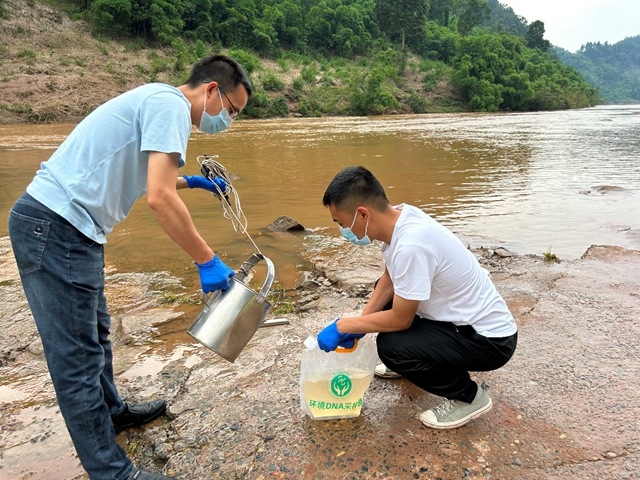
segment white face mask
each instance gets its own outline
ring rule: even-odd
[[[233,120],[227,110],[224,106],[222,100],[222,96],[218,87],[218,92],[222,109],[218,115],[214,116],[209,115],[206,111],[206,89],[205,94],[203,113],[199,127],[199,130],[205,133],[210,134],[220,133],[229,127]]]
[[[365,228],[365,234],[362,238],[358,238],[356,234],[351,230],[357,218],[358,213],[357,211],[351,226],[352,227],[345,227],[339,226],[342,236],[350,242],[356,245],[364,246],[368,245],[372,243],[370,239],[367,234],[369,220],[368,219]]]

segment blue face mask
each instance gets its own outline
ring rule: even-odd
[[[205,99],[203,112],[199,126],[199,130],[205,133],[210,134],[220,133],[229,127],[233,120],[222,102],[222,98],[219,87],[218,90],[222,109],[218,115],[214,116],[209,115],[206,111],[206,90],[205,93]]]
[[[357,218],[358,213],[357,211],[351,226],[352,227],[345,227],[339,226],[341,234],[345,239],[352,243],[356,245],[364,246],[368,245],[372,243],[370,239],[367,234],[369,219],[365,227],[365,234],[360,240],[352,230],[353,225],[354,225]]]

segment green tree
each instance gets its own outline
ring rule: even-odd
[[[333,25],[335,22],[335,11],[323,0],[321,0],[318,4],[311,7],[306,18],[309,43],[311,47],[321,51],[327,50],[332,51],[334,47],[333,40]]]
[[[415,47],[416,53],[429,58],[443,61],[449,63],[456,53],[456,46],[459,37],[457,33],[445,26],[440,25],[434,21],[428,21],[425,27],[425,34],[420,44]]]
[[[385,0],[376,0],[375,5],[375,14],[381,29],[384,32],[392,38],[396,37],[400,37],[402,47],[404,48],[406,44],[406,36],[409,34],[415,34],[423,31],[423,27],[426,21],[429,8],[429,0],[397,0],[393,1]]]
[[[495,111],[499,109],[520,109],[524,100],[519,98],[515,91],[521,88],[526,88],[527,75],[519,75],[519,69],[522,59],[522,40],[518,37],[506,34],[485,34],[466,37],[460,40],[458,54],[454,60],[455,72],[453,78],[454,84],[460,89],[474,111]],[[510,104],[515,100],[517,104]]]
[[[131,29],[132,15],[132,5],[130,0],[95,0],[91,5],[89,12],[89,19],[96,31],[100,33],[108,33],[112,35],[122,35],[130,33]]]
[[[183,2],[182,15],[184,25],[182,34],[187,38],[208,42],[214,42],[217,38],[215,34],[214,22],[211,13],[213,5],[211,0],[188,0]]]
[[[511,7],[504,5],[497,0],[488,0],[488,3],[491,10],[489,17],[483,24],[489,27],[493,32],[500,33],[504,32],[524,37],[528,29],[528,23],[525,18],[516,14]]]
[[[457,19],[457,25],[459,33],[464,36],[468,35],[473,28],[480,25],[489,19],[490,13],[490,8],[486,0],[455,0]]]
[[[348,57],[358,54],[364,53],[371,43],[372,36],[369,30],[373,24],[372,19],[373,13],[372,6],[367,10],[361,6],[343,4],[335,10],[336,17],[336,24],[334,29],[333,40],[336,54]]]
[[[182,2],[174,2],[170,0],[151,0],[147,18],[149,22],[152,38],[166,44],[171,44],[174,38],[179,37],[184,27],[184,22],[182,18],[182,9],[184,5]]]
[[[303,50],[306,46],[306,38],[304,26],[303,13],[301,6],[292,0],[285,0],[274,5],[280,11],[281,15],[274,25],[281,45],[284,48]]]
[[[448,26],[451,16],[453,4],[452,5],[452,0],[430,0],[429,5],[428,15],[428,19],[437,23],[443,26]]]
[[[504,33],[475,35],[462,38],[459,43],[457,54],[453,61],[455,72],[453,76],[454,85],[459,89],[473,110],[485,111],[504,110],[543,110],[584,107],[593,105],[598,102],[597,92],[588,86],[582,77],[574,70],[563,65],[541,50],[527,48],[521,37]]]
[[[283,14],[276,6],[262,0],[234,0],[233,2],[221,0],[212,0],[213,2],[211,14],[214,22],[216,33],[222,45],[233,47],[250,49],[268,56],[277,56],[280,50],[280,43],[276,27],[282,20]]]
[[[535,48],[543,51],[547,51],[550,46],[550,42],[544,39],[545,27],[543,21],[537,20],[530,24],[527,32],[525,37],[527,44],[530,48]]]

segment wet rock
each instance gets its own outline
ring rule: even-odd
[[[501,248],[497,248],[493,251],[496,256],[503,258],[511,257],[515,255],[516,254],[504,248],[500,247]]]
[[[287,216],[279,216],[275,221],[265,227],[269,230],[277,232],[302,231],[306,229],[300,223],[293,219]]]
[[[585,195],[599,194],[602,195],[620,192],[626,191],[626,189],[622,187],[609,185],[600,185],[598,186],[594,186],[589,189],[580,191],[579,193]]]
[[[312,272],[304,271],[301,275],[296,289],[308,290],[312,290],[316,289],[321,286],[321,282],[315,278]]]

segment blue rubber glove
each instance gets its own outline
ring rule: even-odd
[[[229,279],[234,276],[235,272],[230,268],[216,255],[212,260],[204,264],[195,263],[199,271],[202,289],[205,294],[217,290],[227,290],[229,287]]]
[[[215,194],[219,194],[216,186],[224,193],[227,188],[227,184],[225,180],[221,177],[215,177],[213,182],[207,178],[203,176],[193,176],[183,175],[183,177],[187,183],[190,189],[196,188],[200,188],[211,192]]]
[[[364,337],[365,334],[343,334],[347,337],[340,341],[338,346],[343,348],[347,348],[348,349],[353,347],[355,343],[355,340]]]
[[[357,338],[361,338],[364,334],[341,333],[338,331],[337,324],[338,319],[335,320],[318,334],[317,341],[320,349],[326,352],[334,351],[339,346],[346,348],[351,348],[354,344],[354,340]]]

